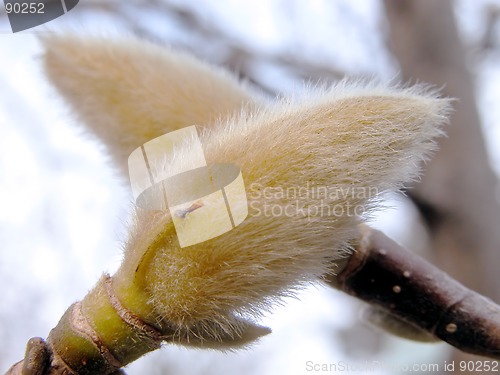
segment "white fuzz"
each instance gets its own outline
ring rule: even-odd
[[[289,100],[267,103],[223,73],[182,54],[138,41],[51,37],[45,40],[47,48],[45,63],[49,77],[70,102],[88,126],[108,144],[118,163],[124,165],[130,152],[155,137],[187,125],[209,125],[199,129],[207,163],[232,163],[241,169],[247,193],[249,214],[245,221],[231,231],[205,242],[184,248],[180,248],[170,213],[139,209],[126,246],[125,259],[115,278],[120,285],[133,276],[135,287],[142,288],[155,312],[151,318],[155,324],[173,327],[182,335],[206,336],[212,338],[240,334],[236,315],[257,315],[281,297],[333,270],[334,261],[349,254],[349,242],[354,239],[361,216],[378,207],[382,193],[396,189],[418,176],[419,164],[430,156],[450,109],[450,101],[422,87],[400,88],[343,83],[328,89],[311,89],[309,94]],[[167,168],[180,161],[185,164],[194,156],[186,144],[158,167]]]
[[[87,127],[108,145],[112,155],[125,176],[128,156],[133,150],[150,140],[171,131],[190,125],[207,125],[253,102],[262,100],[225,71],[202,63],[186,53],[175,52],[166,47],[161,48],[153,44],[131,38],[112,40],[105,38],[56,34],[43,37],[46,49],[43,58],[46,74],[54,85],[70,103],[78,116]]]

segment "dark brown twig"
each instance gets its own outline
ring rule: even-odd
[[[392,315],[454,346],[462,351],[500,360],[500,307],[490,300],[467,288],[423,259],[403,248],[380,232],[364,226],[361,232],[361,239],[355,253],[350,257],[345,266],[335,279],[328,280],[331,284],[349,294],[369,303],[387,310]]]

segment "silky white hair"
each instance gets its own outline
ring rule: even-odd
[[[45,38],[44,64],[47,75],[87,127],[107,144],[116,163],[124,172],[129,153],[149,140],[185,126],[198,125],[207,163],[231,163],[241,168],[249,202],[249,215],[243,223],[229,232],[205,242],[184,248],[179,246],[170,213],[137,209],[125,248],[125,259],[114,278],[118,291],[131,289],[144,296],[150,308],[145,320],[158,326],[173,327],[183,342],[195,336],[215,341],[225,335],[238,336],[243,329],[236,316],[257,316],[283,297],[335,270],[335,261],[349,254],[361,213],[369,213],[379,207],[382,193],[398,189],[418,176],[420,163],[430,157],[450,112],[450,100],[423,86],[403,87],[343,82],[331,87],[312,87],[305,93],[290,99],[268,100],[220,69],[203,63],[186,54],[130,38],[119,40],[102,38],[54,35]],[[175,158],[185,161],[192,157],[188,146],[176,151]],[[269,216],[265,214],[265,207],[275,207]],[[171,159],[160,167],[169,168]]]

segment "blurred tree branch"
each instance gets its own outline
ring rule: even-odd
[[[497,178],[490,166],[475,101],[475,89],[473,79],[466,66],[466,52],[459,38],[451,1],[416,0],[384,0],[390,27],[389,39],[392,51],[400,63],[403,79],[423,81],[444,87],[444,94],[458,99],[450,125],[447,130],[448,138],[442,140],[439,151],[427,167],[423,180],[410,191],[410,195],[418,207],[429,228],[437,264],[444,270],[468,286],[500,302],[500,286],[494,275],[498,274],[497,266],[500,262],[500,232],[497,227],[500,220],[500,208],[495,196]],[[454,352],[455,359],[471,358],[462,353]]]
[[[482,37],[480,41],[478,46],[480,51],[485,51],[494,49],[498,48],[499,42],[496,38],[496,30],[499,26],[500,16],[500,6],[494,4],[490,4],[485,10],[486,15],[485,29]]]
[[[186,6],[181,6],[162,0],[146,0],[134,2],[125,5],[121,2],[104,2],[100,0],[89,0],[82,4],[82,10],[86,12],[104,12],[115,16],[127,24],[132,32],[141,37],[159,43],[168,43],[183,49],[188,49],[194,54],[210,60],[214,63],[225,66],[242,78],[251,82],[272,96],[277,94],[276,87],[264,79],[256,67],[258,65],[270,65],[285,71],[291,80],[310,82],[335,82],[346,76],[345,72],[321,61],[313,61],[309,59],[301,58],[300,54],[285,51],[265,52],[239,41],[228,34],[227,30],[213,21],[203,18],[201,14]],[[165,41],[145,23],[137,23],[137,13],[150,11],[165,18],[165,22],[175,22],[180,29],[191,36],[192,42],[169,40]],[[205,46],[210,46],[209,50],[204,50]]]

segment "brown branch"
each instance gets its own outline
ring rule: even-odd
[[[345,292],[371,304],[379,306],[395,317],[448,343],[465,352],[472,353],[500,360],[500,306],[467,288],[423,259],[403,248],[380,232],[364,226],[361,231],[361,239],[355,253],[350,257],[342,271],[335,277],[328,280],[330,284]]]

